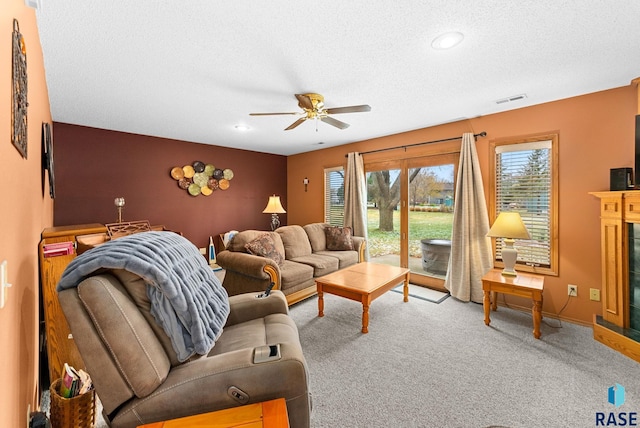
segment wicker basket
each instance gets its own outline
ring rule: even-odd
[[[95,391],[91,390],[83,394],[70,398],[65,398],[60,395],[60,391],[61,379],[57,379],[50,387],[50,420],[53,428],[66,428],[70,427],[79,428],[93,428],[95,424],[96,418]]]

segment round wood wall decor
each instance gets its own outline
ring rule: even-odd
[[[227,190],[230,186],[229,182],[233,177],[233,170],[217,168],[212,164],[206,164],[200,161],[195,161],[189,165],[171,167],[169,175],[176,181],[179,188],[187,191],[188,195],[195,196],[201,195],[208,196],[219,190]]]

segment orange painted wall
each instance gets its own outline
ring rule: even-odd
[[[0,31],[2,41],[0,45],[0,118],[0,194],[2,198],[0,220],[0,261],[8,260],[9,282],[13,285],[8,291],[8,302],[0,311],[0,365],[2,372],[2,387],[0,391],[0,427],[26,427],[27,407],[35,408],[38,403],[38,309],[39,278],[38,267],[38,245],[43,228],[52,226],[53,204],[47,192],[43,194],[41,178],[41,132],[42,122],[51,122],[51,117],[40,42],[34,10],[25,6],[24,0],[4,0],[0,9]],[[28,83],[28,158],[24,160],[11,143],[11,84],[12,78],[11,51],[11,38],[14,18],[18,20],[21,32],[26,42]]]
[[[323,168],[343,164],[345,154],[352,151],[362,152],[387,147],[394,147],[457,136],[465,132],[487,132],[487,137],[477,139],[477,148],[484,180],[485,192],[488,198],[488,174],[490,158],[489,142],[494,139],[552,132],[558,132],[559,138],[559,276],[546,276],[543,311],[556,315],[567,301],[567,284],[578,284],[578,298],[572,298],[562,313],[561,318],[589,324],[594,313],[601,314],[601,303],[589,301],[589,288],[601,289],[599,201],[587,192],[609,190],[609,168],[634,167],[634,117],[637,111],[637,95],[635,86],[629,85],[624,87],[453,123],[288,157],[288,212],[290,224],[303,224],[323,220]],[[404,150],[396,150],[365,156],[365,164],[373,159],[404,157],[441,149],[446,144],[446,149],[459,147],[460,143],[441,143]],[[305,176],[311,181],[305,194],[302,183]],[[523,305],[527,302],[513,301]]]

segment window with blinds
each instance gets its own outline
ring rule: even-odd
[[[540,139],[530,139],[510,143],[494,145],[495,160],[494,219],[502,211],[514,211],[520,214],[531,236],[531,240],[516,240],[515,245],[518,251],[518,264],[526,270],[557,274],[557,259],[556,248],[557,236],[555,215],[557,191],[556,174],[557,157],[554,152],[558,136],[546,136]],[[495,248],[495,259],[501,261],[503,239],[496,239]]]
[[[327,168],[324,170],[325,180],[325,222],[335,226],[343,226],[344,220],[344,171],[343,167],[336,167],[332,168]]]

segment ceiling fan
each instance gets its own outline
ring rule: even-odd
[[[301,112],[265,113],[249,113],[253,116],[280,115],[300,115],[302,116],[284,130],[290,130],[295,128],[308,119],[316,119],[316,124],[318,119],[328,124],[341,129],[346,129],[351,125],[333,118],[329,115],[336,114],[362,112],[367,112],[371,110],[370,105],[362,105],[332,108],[324,108],[324,98],[321,94],[307,93],[305,94],[294,94],[298,101],[298,105],[305,111]]]

